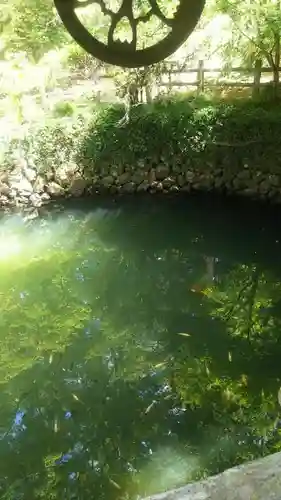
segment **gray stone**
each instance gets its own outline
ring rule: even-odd
[[[55,176],[53,171],[51,170],[47,170],[49,171],[46,171],[44,175],[47,181],[49,182],[54,180]]]
[[[178,185],[181,187],[185,185],[186,181],[183,175],[181,174],[182,175],[178,175],[177,180]]]
[[[279,187],[280,185],[280,180],[278,175],[270,175],[269,177],[269,181],[271,185],[271,186],[275,187]]]
[[[248,180],[250,177],[250,173],[246,168],[245,170],[238,172],[237,177],[239,179],[244,180]]]
[[[34,182],[37,176],[37,172],[33,169],[27,167],[23,169],[23,173],[26,179],[30,182]]]
[[[211,175],[206,174],[201,176],[200,176],[199,180],[199,184],[200,184],[202,189],[207,190],[211,189],[214,183],[214,180]]]
[[[156,180],[154,181],[149,185],[150,189],[152,192],[156,192],[158,188],[158,186],[159,184],[163,187],[162,183],[159,183]]]
[[[247,188],[245,189],[240,193],[246,196],[252,197],[256,195],[257,193],[256,189],[252,188]]]
[[[41,200],[44,202],[46,202],[50,200],[50,195],[46,192],[44,192],[41,196]]]
[[[0,194],[6,196],[10,194],[10,189],[8,185],[7,187],[7,184],[0,182]]]
[[[34,220],[32,219],[38,218],[39,214],[38,210],[35,208],[30,211],[29,212],[24,218],[25,221]]]
[[[0,204],[1,206],[5,206],[10,204],[10,201],[7,196],[3,195],[0,195]]]
[[[66,187],[70,185],[72,178],[78,170],[78,166],[74,163],[73,162],[69,162],[69,163],[62,164],[55,172],[54,177],[55,182],[64,187]]]
[[[233,179],[232,183],[233,187],[235,190],[239,190],[244,187],[245,183],[240,179],[236,177],[236,178]]]
[[[1,172],[0,177],[0,182],[3,183],[7,184],[9,181],[9,176],[7,171],[3,171],[5,172]]]
[[[180,174],[182,171],[182,167],[179,165],[174,165],[172,168],[173,175],[174,174]]]
[[[156,181],[156,177],[155,170],[153,169],[151,169],[148,174],[148,180],[150,184],[151,184]]]
[[[29,200],[33,207],[38,208],[42,206],[42,201],[41,197],[38,193],[34,193],[30,196]]]
[[[130,172],[126,172],[122,174],[118,177],[118,183],[121,185],[128,183],[131,179],[131,175]]]
[[[181,191],[186,192],[190,192],[191,190],[191,186],[189,185],[183,185],[185,186],[181,187]]]
[[[80,174],[76,174],[76,176],[72,179],[71,184],[69,190],[70,194],[76,197],[78,197],[82,195],[84,193],[87,186],[87,182],[86,181]]]
[[[170,171],[170,167],[167,165],[160,165],[156,167],[155,172],[156,180],[163,180],[169,176]]]
[[[164,188],[168,188],[168,189],[173,185],[175,184],[175,179],[171,178],[172,177],[168,177],[163,180],[163,186]]]
[[[33,186],[33,190],[35,193],[39,193],[39,194],[44,192],[44,188],[45,184],[44,179],[40,176],[38,176]]]
[[[279,194],[277,189],[275,188],[273,188],[267,193],[268,197],[268,198],[272,199],[278,196],[278,194]]]
[[[137,184],[139,184],[143,182],[146,178],[147,176],[146,172],[142,171],[136,171],[132,176],[131,181]]]
[[[102,177],[104,177],[108,176],[111,172],[110,166],[108,165],[104,165],[100,167],[100,172]]]
[[[29,194],[33,192],[33,187],[29,180],[24,177],[22,175],[17,177],[13,177],[11,176],[9,180],[10,184],[10,186],[22,194]]]
[[[144,192],[148,190],[149,188],[149,182],[146,180],[144,180],[137,188],[137,192]]]
[[[185,177],[187,182],[191,182],[193,181],[195,177],[195,173],[191,171],[187,171],[185,174]]]
[[[122,165],[118,165],[117,170],[118,176],[122,175],[124,172],[124,166]]]
[[[27,160],[28,167],[34,170],[37,170],[34,158],[32,157],[34,156],[29,156],[28,155]]]
[[[270,189],[270,184],[269,180],[266,180],[262,181],[259,185],[259,192],[264,194],[268,192]]]
[[[53,181],[46,185],[46,187],[47,193],[51,196],[57,197],[62,196],[63,196],[65,192],[62,186],[61,186],[57,183]]]
[[[142,169],[146,168],[145,167],[145,160],[141,159],[137,161],[138,168],[139,167]]]
[[[148,497],[144,500],[281,500],[281,452],[279,452],[261,459],[232,468],[220,474],[198,482],[189,484],[183,487],[159,494]]]
[[[136,188],[136,187],[135,183],[131,182],[127,182],[129,183],[123,185],[122,187],[122,191],[125,193],[131,193],[135,192]]]
[[[225,182],[224,182],[223,178],[217,178],[216,180],[215,178],[215,182],[214,185],[216,189],[222,189],[220,188],[224,187]]]
[[[111,194],[114,194],[118,193],[119,189],[119,187],[115,185],[111,185],[113,186],[110,186],[109,190]]]
[[[215,168],[213,171],[213,175],[216,177],[218,177],[222,175],[223,174],[223,170],[220,168]]]
[[[173,185],[169,188],[170,192],[179,192],[180,189],[179,186],[175,185]]]
[[[22,157],[18,157],[16,158],[15,158],[13,163],[14,169],[21,171],[29,167],[28,166],[26,159]]]
[[[113,176],[105,176],[107,177],[103,177],[100,181],[101,185],[105,187],[109,187],[115,183],[115,180]]]

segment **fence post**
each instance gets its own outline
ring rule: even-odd
[[[171,92],[172,90],[173,85],[172,84],[172,79],[171,68],[170,71],[168,73],[168,92]]]
[[[253,98],[257,98],[259,96],[260,92],[260,83],[261,77],[262,61],[259,59],[258,58],[255,62],[254,71],[253,76],[254,74],[254,78],[252,92],[252,96]]]
[[[197,93],[199,94],[204,92],[204,62],[203,60],[199,60],[197,74]]]

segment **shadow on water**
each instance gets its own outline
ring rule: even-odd
[[[124,200],[116,202],[85,202],[65,203],[26,226],[18,216],[2,219],[0,227],[0,434],[0,494],[3,499],[55,498],[116,500],[137,498],[221,471],[230,466],[279,450],[281,445],[277,394],[281,384],[281,311],[280,210],[258,205],[204,197],[188,199]]]

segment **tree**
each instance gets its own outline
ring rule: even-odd
[[[230,19],[229,32],[231,35],[228,39],[222,46],[223,52],[228,61],[236,57],[251,67],[255,65],[259,60],[263,64],[267,64],[272,70],[275,96],[277,94],[279,79],[280,52],[281,16],[280,0],[249,0],[245,2],[241,2],[238,0],[222,0],[210,5],[210,14],[220,13],[225,15]]]
[[[34,61],[38,61],[42,56],[46,52],[52,48],[61,46],[69,38],[54,8],[52,0],[45,1],[29,0],[27,2],[20,0],[14,0],[5,5],[5,19],[2,23],[2,38],[4,42],[5,49],[8,51],[22,51],[27,53]]]

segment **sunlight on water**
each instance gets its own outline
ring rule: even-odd
[[[52,257],[59,247],[64,250],[71,249],[77,240],[77,233],[68,230],[73,221],[65,216],[56,221],[48,221],[48,226],[44,221],[32,227],[26,225],[16,217],[12,217],[1,221],[0,234],[0,267],[11,271],[17,268],[27,266],[36,258],[41,260]]]
[[[11,235],[5,236],[7,235],[0,234],[0,261],[6,260],[8,258],[14,257],[14,256],[19,254],[20,253],[22,248],[19,239],[16,235]]]
[[[200,465],[199,458],[193,455],[187,450],[177,449],[176,446],[173,448],[162,448],[152,454],[150,460],[140,474],[140,487],[141,491],[145,491],[145,495],[149,495],[154,494],[160,491],[166,491],[180,486],[191,480],[195,477],[196,473],[200,470]]]

